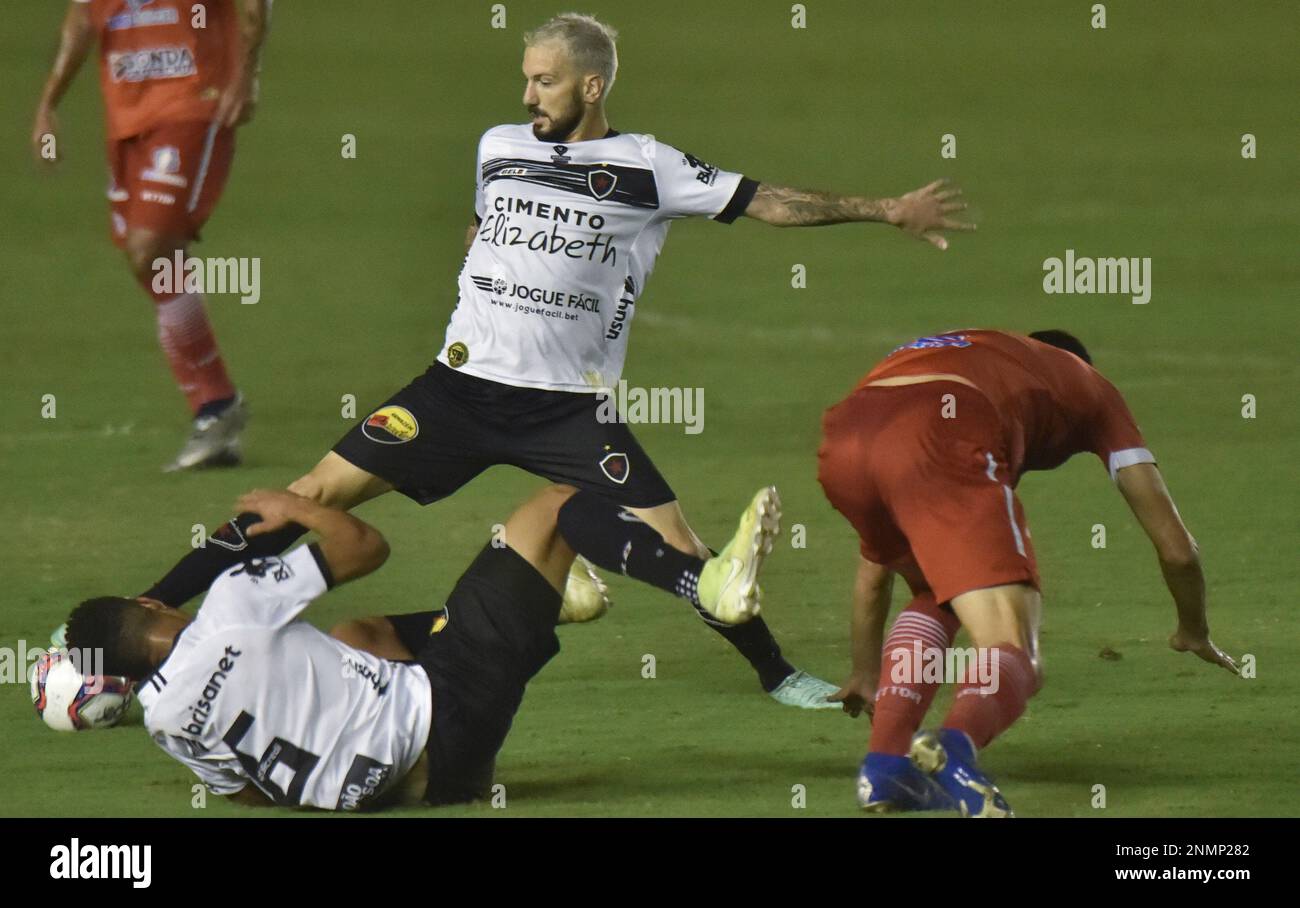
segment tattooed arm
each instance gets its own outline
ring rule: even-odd
[[[941,233],[946,230],[974,230],[976,225],[954,220],[946,215],[965,210],[966,205],[960,201],[961,192],[941,179],[899,198],[873,199],[857,196],[842,196],[823,192],[760,184],[744,214],[773,226],[814,226],[852,222],[883,222],[897,227],[918,238],[926,240],[942,250],[947,248],[947,241]]]

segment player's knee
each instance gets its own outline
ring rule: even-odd
[[[548,509],[553,508],[553,513],[557,527],[561,535],[570,540],[577,538],[577,533],[590,514],[589,505],[594,503],[595,496],[588,493],[580,493],[570,486],[550,486],[542,494],[546,496],[542,506]]]
[[[154,275],[154,262],[160,259],[170,259],[178,249],[183,249],[184,245],[171,238],[148,231],[133,230],[128,232],[124,244],[125,253],[132,272],[141,283],[150,284]]]
[[[579,491],[574,487],[561,484],[557,484],[546,487],[538,495],[538,504],[547,518],[553,519],[558,525],[560,516],[568,502],[572,501]]]

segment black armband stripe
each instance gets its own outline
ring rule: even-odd
[[[742,176],[736,190],[731,199],[721,212],[714,217],[715,221],[726,224],[734,222],[746,209],[754,197],[759,186],[758,181]]]
[[[321,573],[326,583],[327,589],[332,589],[335,585],[335,581],[331,570],[317,542],[313,542],[309,544],[308,549],[314,558]]]

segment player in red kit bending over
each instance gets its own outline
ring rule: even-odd
[[[208,318],[202,292],[190,292],[178,281],[165,281],[165,290],[155,288],[155,262],[182,259],[219,199],[234,156],[234,129],[251,118],[256,100],[258,66],[271,0],[244,0],[242,24],[236,0],[215,0],[199,5],[173,0],[71,0],[63,23],[59,51],[40,98],[31,141],[38,158],[48,163],[58,159],[56,106],[97,40],[99,47],[101,88],[105,107],[113,242],[125,252],[132,274],[154,301],[159,341],[194,416],[192,434],[168,470],[235,464],[240,460],[239,434],[247,418],[243,400],[230,380]]]
[[[976,753],[1017,719],[1043,682],[1037,637],[1042,605],[1038,572],[1024,513],[1013,491],[1024,471],[1055,469],[1075,454],[1089,450],[1100,458],[1155,547],[1179,619],[1170,646],[1236,673],[1236,663],[1209,640],[1205,586],[1195,541],[1184,526],[1129,409],[1114,386],[1093,369],[1084,345],[1064,331],[1047,331],[1026,335],[970,329],[921,339],[895,350],[824,416],[818,475],[829,500],[857,530],[861,543],[852,628],[853,670],[837,698],[851,714],[872,713],[870,745],[857,779],[860,806],[871,811],[957,808],[966,816],[1010,816],[1006,801],[977,764]],[[953,705],[938,731],[916,733],[940,683],[924,664],[946,653],[959,626],[966,628],[978,656],[962,668]],[[903,576],[914,597],[881,643],[895,573]]]

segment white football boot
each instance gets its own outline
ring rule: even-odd
[[[240,434],[248,420],[248,411],[242,394],[237,393],[234,401],[217,415],[199,417],[194,420],[190,436],[175,459],[163,468],[165,473],[209,467],[238,465],[242,459],[240,443]]]
[[[760,489],[742,515],[736,533],[719,554],[706,562],[700,574],[698,589],[700,606],[717,620],[729,624],[742,624],[758,615],[761,609],[761,590],[758,585],[758,575],[765,558],[772,550],[774,537],[779,533],[780,501],[775,486]]]

